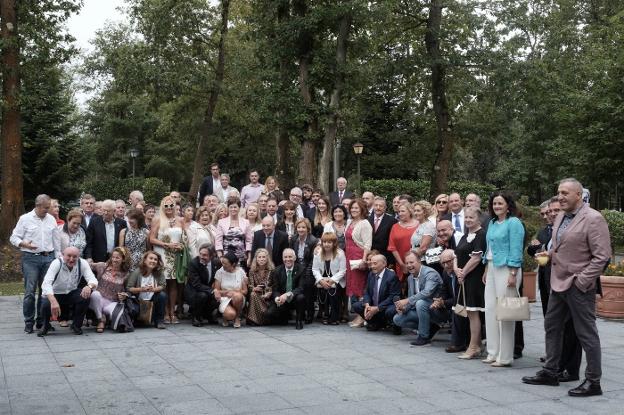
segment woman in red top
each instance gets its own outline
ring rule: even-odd
[[[407,273],[407,269],[404,262],[405,256],[411,249],[411,237],[417,229],[419,224],[414,218],[414,211],[412,206],[409,202],[405,201],[400,204],[398,211],[398,215],[399,221],[392,227],[389,238],[388,251],[392,253],[396,261],[395,269],[397,276],[402,283]]]

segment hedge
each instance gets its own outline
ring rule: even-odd
[[[416,200],[424,199],[425,200],[430,200],[429,196],[430,182],[425,180],[386,179],[375,179],[373,180],[363,180],[362,185],[363,191],[370,191],[375,194],[386,198],[389,204],[394,196],[401,194],[409,194]],[[496,190],[496,186],[476,182],[462,181],[451,181],[449,184],[449,190],[447,194],[456,192],[465,197],[466,194],[473,193],[479,195],[485,204],[490,194]]]
[[[604,210],[600,213],[602,213],[606,220],[608,224],[611,240],[612,247],[616,248],[620,248],[624,247],[624,213],[619,211],[611,210]]]
[[[132,178],[114,179],[103,179],[105,180],[90,179],[84,182],[80,188],[83,192],[92,194],[97,200],[110,199],[120,199],[126,201],[131,190],[138,190],[142,191],[146,202],[158,205],[160,201],[170,190],[170,185],[163,182],[162,178],[148,177],[146,178],[134,178],[134,184]]]

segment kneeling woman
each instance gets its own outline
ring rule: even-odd
[[[127,295],[125,291],[125,285],[130,265],[130,256],[127,250],[121,247],[117,247],[112,252],[109,260],[104,263],[92,263],[91,267],[95,273],[98,281],[98,289],[91,294],[89,308],[95,312],[96,317],[99,321],[95,332],[103,333],[107,317],[110,318],[112,312],[119,301],[123,301]]]
[[[221,258],[222,267],[216,272],[215,279],[214,295],[216,300],[220,303],[219,310],[223,316],[223,326],[228,326],[230,321],[234,321],[234,327],[238,329],[241,325],[241,316],[245,303],[248,287],[248,282],[244,271],[239,265],[239,257],[231,251],[225,253]]]
[[[154,302],[154,310],[152,314],[152,322],[156,328],[162,329],[166,328],[163,323],[167,297],[164,291],[166,284],[166,278],[162,271],[164,266],[163,262],[159,255],[153,251],[146,251],[143,255],[138,267],[128,278],[126,282],[126,290],[135,295],[141,300]]]
[[[319,308],[325,307],[323,324],[338,325],[340,316],[340,299],[345,286],[346,260],[344,252],[338,248],[338,239],[334,233],[324,233],[321,238],[321,247],[317,251],[314,256],[312,268],[312,272],[319,290]]]

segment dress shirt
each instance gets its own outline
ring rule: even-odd
[[[557,240],[558,244],[560,240],[566,229],[579,211],[582,207],[581,205],[581,207],[575,210],[574,212],[570,213],[564,213],[564,215],[556,235]]]
[[[55,258],[60,256],[60,232],[53,215],[47,214],[43,219],[36,215],[34,208],[32,211],[21,215],[14,229],[10,238],[10,242],[24,252],[36,253],[47,252],[54,252]],[[37,248],[33,250],[18,246],[24,241],[28,241],[35,245]]]
[[[241,201],[242,207],[246,207],[248,204],[256,202],[259,198],[262,193],[263,187],[262,185],[258,183],[254,185],[250,183],[242,188],[241,195]]]
[[[111,254],[115,246],[115,235],[114,218],[113,221],[109,222],[104,222],[105,226],[107,245],[107,253]]]
[[[376,275],[377,279],[376,284],[376,289],[374,292],[374,300],[375,304],[373,305],[377,306],[379,303],[379,294],[381,286],[381,284],[385,270],[383,270],[383,271]]]
[[[213,193],[211,194],[214,194],[217,189],[221,186],[220,180],[220,176],[219,176],[216,178],[212,176],[213,185],[212,190],[213,188]],[[202,201],[201,201],[202,203],[204,202]]]
[[[89,214],[85,213],[84,212],[83,216],[85,220],[85,227],[88,227],[92,218],[93,218],[94,214],[94,213]]]
[[[376,232],[377,231],[380,224],[383,218],[383,214],[382,216],[376,216],[375,214],[374,219],[374,232]]]
[[[54,294],[66,294],[78,288],[82,276],[93,289],[97,288],[98,282],[87,261],[81,258],[77,258],[80,263],[80,267],[77,261],[71,271],[62,258],[56,258],[50,265],[42,283],[41,290],[43,296]]]
[[[457,213],[451,212],[451,220],[453,227],[456,231],[463,232],[464,230],[464,210],[462,209],[461,211]],[[457,226],[457,222],[459,222],[459,229]]]
[[[301,204],[296,204],[296,210],[297,218],[305,218],[305,216]]]

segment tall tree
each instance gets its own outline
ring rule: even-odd
[[[20,130],[20,106],[19,102],[20,86],[20,73],[18,27],[16,0],[0,0],[0,35],[2,51],[2,99],[3,103],[2,120],[0,127],[2,178],[2,194],[0,220],[0,240],[6,241],[24,208],[23,203],[22,145]]]

